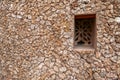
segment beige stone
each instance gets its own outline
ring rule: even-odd
[[[119,71],[120,63],[120,35],[120,29],[119,25],[120,21],[119,14],[120,6],[118,1],[114,0],[0,0],[0,80],[14,80],[12,79],[21,80],[94,80],[92,79],[99,80],[110,80],[119,79],[120,69]],[[95,49],[79,48],[74,48],[74,33],[75,31],[74,20],[75,15],[81,15],[84,14],[96,14],[96,36]],[[83,23],[83,25],[87,23]]]

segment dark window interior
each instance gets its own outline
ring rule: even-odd
[[[74,36],[75,34],[74,41],[74,45],[77,46],[82,46],[85,47],[83,46],[90,47],[94,47],[95,43],[96,29],[95,25],[96,27],[95,23],[96,17],[95,16],[97,15],[93,14],[89,14],[91,15],[76,15],[75,18],[75,31]]]

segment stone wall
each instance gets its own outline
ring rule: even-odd
[[[120,4],[119,0],[0,0],[0,80],[120,80],[120,23],[115,22],[117,17],[117,20],[120,16]],[[91,14],[96,12],[97,41],[97,47],[96,51],[89,51],[85,50],[80,52],[74,50],[73,45],[74,39],[73,41],[74,35],[74,15],[81,14]]]

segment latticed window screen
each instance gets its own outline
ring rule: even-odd
[[[94,33],[95,29],[94,30],[95,26],[95,17],[93,16],[89,16],[85,17],[87,16],[83,16],[81,17],[80,15],[79,17],[75,17],[75,37],[74,38],[75,42],[74,40],[75,46],[90,46],[94,45],[94,39],[93,41],[94,37]]]

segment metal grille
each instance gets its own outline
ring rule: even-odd
[[[92,29],[93,27],[91,26],[94,26],[94,19],[90,18],[88,19],[76,19],[75,22],[75,45],[92,45],[92,34],[93,36],[92,31],[93,33]]]

